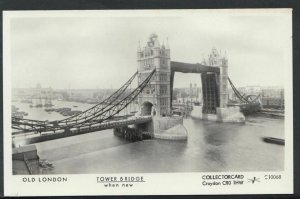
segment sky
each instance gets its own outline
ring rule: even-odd
[[[150,34],[157,33],[160,43],[168,41],[171,52],[171,61],[178,61],[192,63],[200,63],[203,57],[207,57],[213,47],[227,54],[229,75],[234,84],[238,86],[256,85],[261,86],[282,86],[284,82],[284,68],[289,67],[287,60],[288,51],[286,44],[292,40],[290,15],[282,14],[236,14],[232,15],[212,12],[203,14],[200,12],[182,15],[171,15],[155,14],[134,16],[126,15],[110,16],[94,15],[61,15],[53,17],[49,11],[49,18],[46,13],[42,16],[36,15],[29,17],[22,15],[10,19],[10,44],[12,84],[13,88],[35,87],[39,83],[44,87],[50,87],[58,89],[95,89],[118,88],[131,77],[137,69],[137,63],[136,59],[138,42],[145,46]],[[190,83],[201,85],[200,75],[176,73],[174,87],[188,87]]]

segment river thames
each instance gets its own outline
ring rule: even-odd
[[[188,172],[215,172],[238,171],[280,171],[284,170],[284,146],[266,143],[262,141],[262,137],[267,136],[279,138],[284,138],[284,119],[279,119],[249,116],[244,124],[219,123],[188,118],[184,119],[184,125],[188,132],[188,141],[168,141],[155,139],[132,142],[127,141],[114,135],[112,129],[71,137],[39,143],[36,144],[40,158],[49,160],[53,165],[53,169],[44,170],[43,174],[77,174],[100,173],[139,173]],[[45,112],[43,108],[29,108],[29,104],[24,104],[17,102],[12,103],[21,109],[19,111],[25,111],[29,113],[25,118],[44,120],[55,120],[65,118],[65,117],[55,112],[49,113]],[[55,101],[55,108],[62,107],[77,107],[71,109],[80,110],[84,110],[92,106],[91,104],[78,103],[72,102]]]

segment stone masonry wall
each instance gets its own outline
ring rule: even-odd
[[[154,133],[158,133],[165,130],[169,129],[179,124],[183,125],[183,118],[179,116],[173,116],[171,117],[154,117],[153,120]]]

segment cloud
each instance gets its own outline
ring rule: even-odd
[[[216,47],[224,52],[226,49],[229,59],[229,73],[232,79],[240,85],[283,85],[283,68],[287,66],[282,57],[285,53],[283,47],[290,37],[285,30],[290,28],[287,22],[289,18],[274,16],[234,16],[206,14],[202,17],[185,17],[181,16],[151,17],[50,17],[19,17],[11,20],[12,81],[14,87],[33,87],[39,82],[44,86],[51,86],[55,88],[66,88],[70,85],[74,88],[106,88],[110,87],[117,88],[127,80],[137,69],[136,52],[138,41],[145,44],[150,34],[155,31],[159,36],[161,43],[168,38],[171,49],[171,60],[188,62],[193,63],[202,61],[202,54],[208,55],[212,47]],[[180,74],[176,78],[175,86],[182,87],[187,87],[190,82]]]

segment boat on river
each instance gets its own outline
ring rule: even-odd
[[[51,112],[57,110],[54,108],[46,108],[45,111],[47,112]]]
[[[285,145],[285,140],[283,139],[271,137],[263,137],[263,141],[269,143],[281,145]]]

